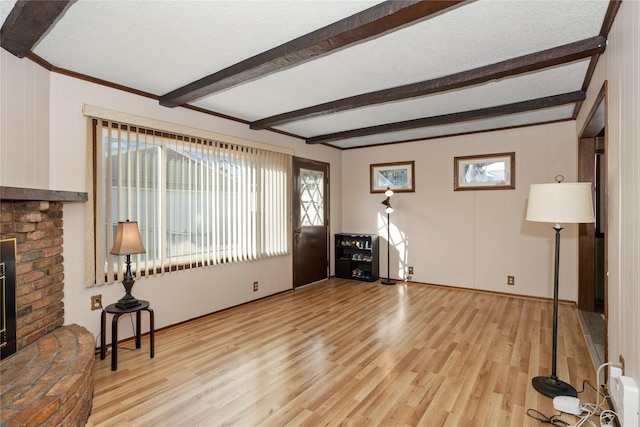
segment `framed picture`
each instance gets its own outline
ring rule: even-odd
[[[384,193],[388,188],[396,192],[415,192],[414,181],[415,174],[414,161],[409,161],[405,162],[370,164],[370,193]]]
[[[515,189],[515,152],[503,153],[456,157],[454,159],[454,191],[475,190],[490,190]]]

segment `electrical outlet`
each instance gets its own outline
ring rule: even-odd
[[[98,310],[103,308],[102,303],[102,296],[100,293],[99,295],[95,295],[91,296],[91,310]]]
[[[409,266],[408,269],[408,273],[409,275],[413,275],[414,273],[414,268],[413,266]]]
[[[253,290],[254,292],[258,291],[258,281],[254,281],[253,284]]]
[[[515,280],[514,276],[509,275],[508,277],[507,275],[507,285],[515,285]]]

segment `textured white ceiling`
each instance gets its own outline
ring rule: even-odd
[[[609,0],[478,0],[468,2],[428,19],[195,101],[193,105],[214,112],[250,121],[351,96],[449,75],[599,35]],[[371,7],[381,1],[274,1],[94,0],[77,0],[34,48],[33,52],[55,66],[159,96],[267,50]],[[306,138],[346,130],[501,105],[580,90],[590,61],[586,60],[449,92],[367,107],[276,126],[280,130]],[[335,141],[331,145],[344,148],[559,120],[570,119],[574,110],[572,105],[491,119]],[[2,22],[16,1],[0,0]]]
[[[352,110],[302,121],[280,126],[278,128],[291,133],[312,136],[387,123],[473,110],[507,104],[580,90],[589,61],[585,60],[568,65],[479,85],[461,90],[457,90],[404,101]]]
[[[431,79],[483,66],[598,35],[607,2],[588,2],[588,7],[582,2],[559,1],[551,2],[529,1],[477,1],[423,22],[356,46],[212,96],[196,102],[198,106],[234,116],[244,111],[253,111],[257,116],[244,118],[253,120],[353,95]],[[565,22],[574,20],[581,25],[567,26]],[[256,98],[262,101],[252,108],[247,104],[255,104]]]
[[[278,45],[356,13],[378,3],[368,1],[144,1],[80,0],[73,4],[58,23],[35,48],[34,52],[54,65],[155,94],[160,95]]]
[[[563,119],[569,119],[573,111],[573,105],[569,105],[510,115],[489,119],[477,120],[454,124],[396,132],[386,133],[362,137],[341,140],[338,145],[342,148],[352,148],[360,146],[383,144],[396,141],[416,140],[441,136],[462,134],[494,129],[507,128],[535,123],[543,123]]]
[[[9,13],[10,13],[14,6],[17,0],[0,0],[0,25],[4,23]]]

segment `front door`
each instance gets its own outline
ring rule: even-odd
[[[292,198],[293,250],[293,288],[328,278],[329,274],[328,227],[328,178],[329,164],[293,157],[293,194]]]

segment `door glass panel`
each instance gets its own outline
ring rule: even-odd
[[[324,226],[324,193],[324,173],[320,171],[305,169],[300,168],[300,180],[301,184],[300,193],[300,209],[301,215],[300,222],[301,226]]]

